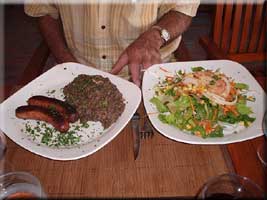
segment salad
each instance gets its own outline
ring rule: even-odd
[[[241,125],[247,127],[256,119],[250,116],[253,112],[247,104],[248,101],[255,101],[254,97],[245,95],[249,89],[248,84],[236,82],[233,79],[220,72],[220,69],[215,70],[211,70],[200,67],[193,67],[191,72],[186,73],[185,71],[180,70],[171,76],[167,76],[155,86],[155,94],[149,101],[154,104],[158,111],[158,117],[161,122],[174,126],[183,131],[189,132],[194,135],[204,138],[211,137],[224,137],[223,130],[226,125]]]

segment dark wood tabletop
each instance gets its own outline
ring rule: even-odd
[[[225,173],[233,172],[251,179],[267,191],[266,182],[266,170],[257,157],[257,147],[264,142],[264,136],[246,141],[225,145],[193,145],[176,142],[165,137],[157,132],[153,138],[141,141],[141,153],[136,161],[133,157],[133,141],[129,123],[114,140],[93,154],[81,159],[70,161],[58,161],[52,160],[36,155],[25,149],[8,139],[5,160],[8,166],[12,166],[12,170],[21,171],[27,171],[39,178],[45,191],[49,197],[120,197],[124,198],[131,197],[194,197],[197,193],[205,181],[214,176]],[[17,90],[15,86],[3,86],[0,90],[3,94],[1,102]],[[255,77],[263,88],[266,90],[266,76],[258,73]]]

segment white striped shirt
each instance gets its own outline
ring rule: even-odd
[[[90,1],[86,4],[83,3],[79,4],[68,3],[57,0],[42,0],[42,4],[36,4],[37,0],[27,0],[25,6],[25,11],[29,16],[37,17],[49,15],[56,19],[60,18],[62,22],[67,45],[71,52],[79,62],[88,65],[92,65],[103,71],[110,71],[112,67],[124,49],[138,37],[142,33],[154,24],[165,13],[171,10],[175,10],[190,16],[195,16],[199,5],[199,0],[175,1],[177,3],[164,3],[164,0],[160,1],[146,1],[134,3],[128,3],[124,0],[120,2],[116,1],[112,3],[100,3],[104,1]],[[179,47],[181,36],[160,50],[162,59],[166,58]],[[128,78],[128,69],[124,68],[120,74],[123,78]]]

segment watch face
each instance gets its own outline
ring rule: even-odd
[[[166,29],[162,29],[161,34],[162,34],[162,38],[167,42],[170,38],[170,34],[169,33]]]

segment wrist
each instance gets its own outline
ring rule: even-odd
[[[164,45],[169,42],[169,41],[171,38],[169,31],[164,28],[160,27],[162,26],[155,25],[150,28],[153,29],[157,30],[160,35],[160,37],[161,37],[163,41],[163,45]]]
[[[159,31],[153,28],[150,28],[145,34],[146,36],[145,37],[149,40],[156,46],[157,46],[158,49],[160,49],[160,47],[164,45],[164,41],[161,36]]]

